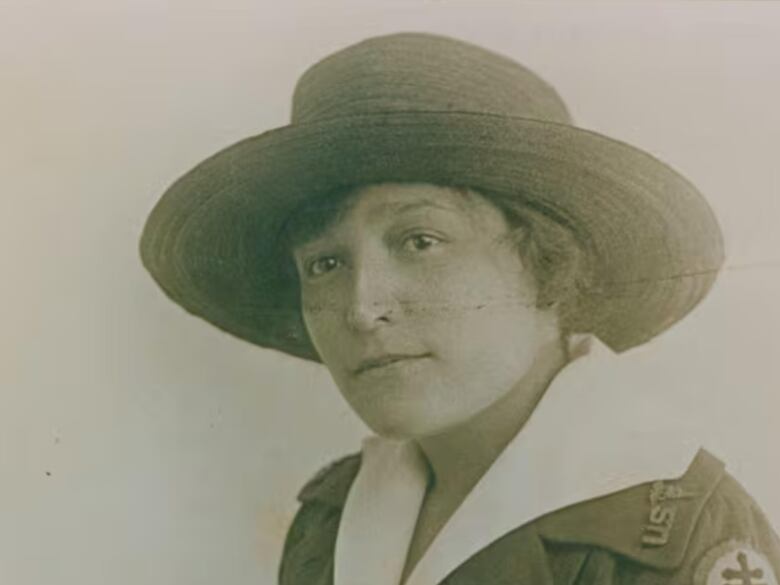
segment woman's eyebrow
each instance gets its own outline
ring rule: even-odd
[[[328,236],[327,233],[323,233],[306,241],[306,242],[293,246],[292,251],[293,258],[297,261],[299,260],[303,260],[309,255],[319,253],[323,245],[327,246],[327,240]]]
[[[462,212],[461,208],[455,204],[450,204],[423,197],[407,202],[390,202],[382,205],[372,212],[372,215],[384,216],[391,215],[398,215],[428,208],[432,208],[456,215]],[[331,231],[338,222],[338,220],[316,235],[292,247],[293,254],[304,256],[314,250],[325,241],[326,242]]]

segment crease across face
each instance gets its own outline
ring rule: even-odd
[[[384,184],[365,187],[354,193],[333,222],[313,238],[293,248],[300,283],[303,318],[313,344],[348,404],[376,434],[401,438],[418,438],[437,433],[466,421],[508,394],[529,370],[544,345],[559,335],[555,316],[536,307],[536,285],[532,274],[523,266],[511,229],[501,211],[479,194],[427,184]]]

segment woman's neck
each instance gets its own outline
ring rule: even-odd
[[[432,481],[429,488],[429,496],[452,501],[454,506],[458,505],[483,475],[506,446],[524,426],[553,378],[568,361],[568,353],[563,342],[557,340],[542,348],[532,368],[513,388],[508,394],[466,422],[438,434],[416,439],[426,457],[432,473]]]

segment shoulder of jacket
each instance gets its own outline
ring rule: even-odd
[[[684,570],[688,581],[698,585],[712,582],[713,578],[718,582],[726,580],[725,574],[748,576],[754,574],[749,582],[776,584],[780,569],[780,539],[759,506],[735,478],[725,473],[723,478],[704,509],[689,543]],[[762,578],[754,581],[755,573],[761,573]]]
[[[307,481],[299,492],[297,498],[302,503],[315,501],[339,508],[343,506],[352,483],[360,466],[361,454],[357,452],[338,458],[320,469],[312,478]]]
[[[705,450],[700,450],[684,475],[676,479],[665,479],[642,484],[605,496],[577,504],[549,514],[538,521],[538,530],[541,536],[548,541],[592,546],[608,550],[632,561],[662,570],[669,570],[680,566],[686,558],[691,541],[701,518],[726,475],[723,463]]]

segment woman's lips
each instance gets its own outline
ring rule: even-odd
[[[368,358],[360,362],[359,366],[354,370],[354,374],[357,375],[373,370],[380,369],[398,362],[414,360],[430,357],[431,353],[423,353],[421,354],[385,354],[376,357]]]

